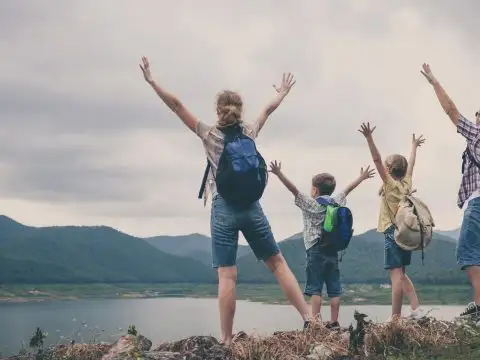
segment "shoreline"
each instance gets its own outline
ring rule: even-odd
[[[98,283],[92,284],[0,284],[0,304],[21,304],[63,301],[98,300],[151,299],[180,298],[199,299],[216,299],[218,289],[216,284],[171,283],[165,284],[115,284]],[[472,289],[466,284],[459,285],[417,285],[416,289],[422,305],[455,305],[466,306],[472,296]],[[391,289],[388,284],[345,284],[342,299],[342,305],[391,305]],[[237,300],[274,305],[284,305],[289,304],[277,284],[248,284],[240,283],[237,287]],[[328,305],[328,298],[325,296],[323,303]]]
[[[107,296],[103,297],[67,297],[45,298],[24,298],[20,297],[4,298],[0,298],[0,305],[14,304],[18,305],[23,304],[43,303],[66,302],[70,302],[96,300],[138,300],[161,299],[188,299],[211,300],[217,298],[214,296],[171,296],[131,297],[112,297]],[[287,300],[282,301],[276,300],[261,300],[237,298],[237,301],[241,301],[269,305],[279,305],[286,306],[290,305]],[[385,302],[360,302],[342,301],[341,306],[389,306],[392,304]],[[421,306],[465,306],[464,302],[443,303],[424,301]],[[327,305],[329,304],[328,300],[323,299],[323,305]]]
[[[166,284],[97,284],[7,284],[0,285],[0,304],[22,304],[61,301],[103,300],[185,298],[198,299],[215,299],[217,295],[217,284],[172,283]],[[422,305],[455,305],[466,306],[470,301],[473,293],[469,285],[462,284],[460,285],[417,285],[416,289]],[[345,284],[342,305],[391,305],[391,290],[388,284]],[[237,299],[257,303],[284,305],[289,304],[277,284],[248,284],[240,283],[237,287]],[[324,297],[324,304],[328,304],[328,298]]]

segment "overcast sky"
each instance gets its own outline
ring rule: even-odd
[[[149,57],[155,80],[179,97],[203,122],[215,122],[215,93],[225,88],[237,90],[244,96],[246,121],[252,120],[275,94],[272,84],[279,82],[283,71],[292,71],[298,81],[287,98],[268,121],[256,143],[267,160],[281,159],[285,173],[304,191],[308,193],[312,174],[326,171],[336,175],[339,190],[356,177],[361,166],[373,164],[364,138],[357,131],[362,121],[372,121],[377,127],[374,136],[382,156],[396,151],[408,156],[412,133],[423,134],[428,139],[418,154],[414,180],[418,194],[430,207],[439,229],[458,228],[463,213],[456,206],[461,166],[461,154],[465,143],[442,111],[432,89],[420,74],[421,64],[426,61],[464,115],[471,118],[480,105],[478,82],[480,71],[478,36],[479,2],[446,0],[404,1],[364,0],[247,1],[85,0],[1,0],[0,5],[0,121],[0,212],[28,225],[108,225],[138,236],[200,232],[209,235],[210,207],[204,208],[197,195],[206,159],[200,142],[163,104],[144,81],[138,66],[142,55]],[[272,176],[262,202],[278,241],[301,230],[301,216],[290,194]],[[357,233],[377,226],[379,177],[362,184],[349,198]]]

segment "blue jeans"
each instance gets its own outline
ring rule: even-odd
[[[459,239],[457,244],[456,253],[457,262],[463,270],[469,266],[475,265],[480,266],[480,198],[477,197],[471,200],[468,204],[465,210],[460,233]]]
[[[338,297],[342,295],[343,291],[340,280],[340,273],[338,263],[338,257],[337,253],[327,253],[319,246],[319,242],[318,242],[307,250],[306,281],[304,293],[307,297],[313,295],[322,296],[323,288],[323,284],[326,283],[327,294],[329,298]]]
[[[404,267],[409,266],[411,262],[412,252],[404,250],[397,245],[394,239],[394,232],[395,228],[392,224],[384,233],[385,237],[384,250],[384,269],[388,270],[396,268]]]
[[[213,268],[233,266],[236,264],[239,231],[241,231],[257,259],[262,260],[266,260],[280,252],[278,245],[275,240],[268,221],[258,201],[254,203],[244,210],[239,210],[231,207],[220,195],[216,195],[212,201],[211,220],[212,254]]]

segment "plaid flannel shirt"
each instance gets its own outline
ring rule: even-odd
[[[462,208],[467,199],[471,196],[473,192],[480,189],[480,168],[470,159],[465,150],[463,155],[462,174],[462,178],[458,196],[457,205]],[[461,134],[467,141],[467,148],[470,152],[471,156],[480,164],[480,129],[478,125],[468,121],[465,117],[461,116],[457,128],[457,132]]]

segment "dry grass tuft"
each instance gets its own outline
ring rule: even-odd
[[[317,323],[306,331],[279,332],[269,337],[262,337],[254,335],[242,338],[234,342],[233,347],[233,353],[234,359],[243,360],[249,360],[253,359],[260,360],[296,360],[307,356],[315,345],[321,344],[335,354],[343,355],[347,355],[349,343],[347,333],[343,333],[332,331],[327,329],[321,324]]]
[[[471,343],[474,339],[479,337],[480,332],[476,329],[465,324],[459,324],[427,318],[418,321],[414,321],[400,318],[388,323],[370,324],[365,330],[364,342],[356,349],[352,349],[350,345],[350,332],[330,331],[320,324],[316,324],[312,329],[304,332],[300,331],[278,333],[268,337],[250,336],[237,340],[233,345],[233,354],[235,360],[294,360],[305,359],[316,346],[324,355],[316,358],[329,358],[333,359],[352,356],[356,353],[358,358],[367,359],[382,356],[405,354],[440,354],[444,349]]]
[[[463,344],[472,341],[473,337],[478,336],[478,330],[475,330],[467,324],[459,324],[451,322],[437,320],[429,317],[417,321],[413,321],[402,318],[399,318],[387,323],[371,325],[366,333],[363,349],[364,355],[373,354],[384,355],[393,354],[408,353],[412,354],[419,353],[424,353],[430,351],[435,353],[440,352],[446,348]],[[470,333],[466,332],[465,329],[472,329]]]

